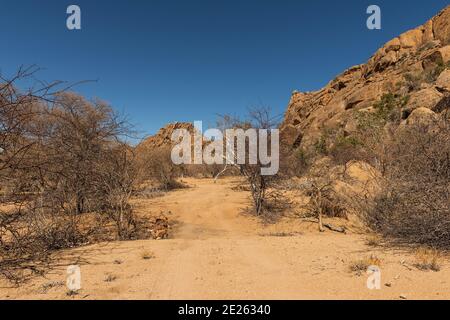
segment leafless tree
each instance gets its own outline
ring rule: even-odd
[[[35,80],[35,87],[24,92],[16,88],[23,79],[33,79],[37,69],[19,69],[16,76],[0,85],[0,186],[2,193],[0,208],[0,273],[14,280],[23,278],[23,274],[42,271],[38,266],[48,263],[52,251],[80,245],[92,241],[94,233],[110,230],[98,228],[97,222],[113,222],[116,227],[118,238],[125,239],[136,237],[137,227],[129,201],[136,175],[133,163],[131,149],[123,141],[131,131],[126,119],[116,114],[110,106],[98,100],[89,101],[76,94],[56,89],[60,82],[48,84]]]
[[[272,211],[276,210],[283,206],[275,203],[281,199],[281,194],[277,192],[270,192],[270,189],[275,186],[275,183],[278,179],[278,175],[263,175],[261,170],[265,167],[262,163],[258,153],[256,164],[250,164],[248,153],[244,164],[239,164],[236,149],[232,153],[233,159],[232,164],[226,164],[224,168],[219,174],[223,174],[227,168],[234,166],[238,169],[240,174],[245,178],[249,185],[251,193],[254,209],[254,213],[258,216],[268,214]],[[268,133],[268,143],[271,143],[270,129],[277,128],[280,116],[272,116],[270,108],[264,107],[259,108],[254,108],[249,110],[249,114],[246,120],[242,120],[235,116],[225,115],[220,116],[218,123],[218,128],[224,132],[228,129],[240,129],[244,130],[251,129],[266,130]],[[230,146],[236,146],[235,141],[229,141],[225,138],[225,147]],[[260,143],[259,136],[256,144],[259,151]],[[249,147],[248,138],[245,143],[247,151]]]
[[[373,199],[361,199],[359,207],[363,219],[371,229],[384,235],[388,239],[400,244],[417,245],[426,245],[446,250],[450,249],[450,127],[448,118],[442,117],[434,121],[412,124],[401,127],[391,141],[385,142],[389,151],[386,158],[385,173],[380,183],[382,191]]]

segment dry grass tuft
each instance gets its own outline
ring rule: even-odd
[[[117,276],[112,274],[108,274],[105,279],[104,281],[107,282],[112,282],[118,279],[118,277]]]
[[[39,291],[41,294],[45,294],[50,290],[57,287],[61,287],[64,286],[65,283],[62,281],[52,281],[45,283],[40,287]]]
[[[141,254],[141,258],[144,260],[149,260],[155,258],[154,254],[151,252],[147,251],[143,251]]]
[[[441,267],[440,266],[440,254],[437,250],[433,249],[421,248],[422,249],[418,249],[415,255],[415,261],[414,266],[418,269],[424,271],[432,271],[436,272],[440,271]]]
[[[381,245],[381,241],[382,241],[380,237],[375,235],[373,236],[369,236],[366,240],[365,244],[368,246],[373,247],[377,247]]]
[[[78,295],[79,293],[78,291],[70,290],[69,289],[66,293],[67,296],[72,297]]]
[[[299,234],[300,233],[294,232],[271,232],[267,233],[259,233],[258,235],[261,237],[293,237]]]
[[[366,272],[370,265],[371,266],[380,266],[381,264],[381,259],[373,255],[369,256],[371,257],[366,257],[362,259],[356,260],[350,263],[349,268],[350,272],[360,275],[365,272]]]

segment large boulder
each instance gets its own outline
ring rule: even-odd
[[[302,141],[302,137],[303,135],[292,125],[286,125],[281,129],[280,134],[280,140],[286,145],[291,146],[295,148],[299,147]]]
[[[405,124],[408,126],[413,125],[427,125],[431,124],[436,121],[437,121],[438,117],[438,115],[430,109],[421,107],[414,110],[406,120]]]
[[[399,41],[402,49],[416,49],[422,45],[423,41],[423,31],[419,29],[415,29],[408,31],[399,36]]]
[[[446,70],[442,72],[436,82],[436,87],[440,89],[441,91],[444,90],[449,91],[450,93],[450,69],[446,69]]]
[[[435,39],[437,39],[441,41],[443,45],[447,45],[450,44],[450,6],[446,8],[434,18],[433,19],[433,30]]]
[[[443,47],[438,50],[441,56],[442,61],[444,64],[448,64],[450,61],[450,45],[446,45],[448,46]]]
[[[438,91],[435,88],[431,87],[429,88],[423,89],[413,93],[411,95],[407,105],[403,110],[403,114],[410,114],[414,110],[418,108],[422,108],[433,109],[439,102],[443,98],[443,94]]]

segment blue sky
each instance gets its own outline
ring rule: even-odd
[[[154,133],[168,122],[203,120],[206,127],[213,124],[217,113],[244,114],[249,106],[268,105],[277,113],[284,113],[292,90],[309,91],[319,89],[334,77],[350,66],[364,62],[385,42],[405,31],[425,22],[448,4],[448,0],[387,0],[297,1],[239,0],[126,0],[1,0],[0,20],[0,67],[3,74],[11,74],[20,65],[36,64],[45,69],[38,74],[41,79],[75,81],[94,79],[99,81],[75,87],[77,91],[90,98],[97,97],[110,102],[118,111],[126,113],[142,134]],[[69,31],[66,27],[66,7],[71,4],[80,5],[82,13],[82,31]],[[366,8],[373,3],[382,8],[382,31],[371,31],[366,28]]]

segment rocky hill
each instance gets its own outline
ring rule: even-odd
[[[178,129],[185,129],[192,133],[194,132],[194,127],[192,123],[175,122],[177,123],[172,123],[167,125],[159,130],[157,134],[149,137],[142,142],[137,146],[137,151],[148,150],[152,150],[167,147],[171,147],[173,144],[171,137],[174,131]]]
[[[315,143],[323,130],[342,130],[346,136],[350,134],[355,130],[355,114],[360,111],[373,111],[373,106],[387,94],[402,98],[403,102],[399,104],[401,121],[405,121],[410,117],[416,117],[421,114],[440,113],[445,112],[450,107],[450,6],[423,25],[415,29],[408,31],[387,43],[374,54],[366,64],[354,66],[344,72],[329,83],[321,90],[314,92],[294,92],[290,100],[284,121],[281,127],[281,135],[287,143],[295,148],[307,148]]]

